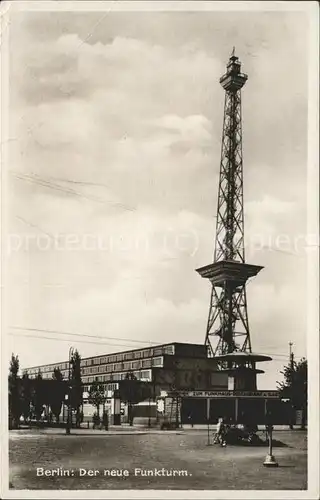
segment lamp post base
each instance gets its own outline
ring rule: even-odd
[[[265,459],[264,463],[262,464],[266,467],[278,467],[278,463],[273,455],[268,454]]]

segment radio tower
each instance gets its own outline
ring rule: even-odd
[[[241,64],[233,49],[227,67],[227,71],[220,79],[220,83],[225,91],[225,99],[218,197],[216,227],[216,237],[213,263],[196,270],[203,277],[209,279],[212,285],[212,289],[205,341],[208,348],[208,356],[213,356],[226,361],[219,363],[223,367],[231,368],[236,365],[231,361],[242,357],[246,367],[257,373],[262,372],[255,369],[255,361],[261,361],[268,358],[252,355],[247,308],[246,283],[248,279],[258,274],[262,267],[245,263],[244,236],[243,183],[242,138],[241,101],[241,90],[247,80],[247,75],[241,72]]]

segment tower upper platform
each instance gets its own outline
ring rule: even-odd
[[[234,49],[227,65],[227,71],[220,79],[220,83],[225,90],[228,91],[235,92],[243,87],[246,82],[248,78],[247,74],[241,73],[241,63],[238,58],[238,57],[234,55]]]

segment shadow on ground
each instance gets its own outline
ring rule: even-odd
[[[265,448],[269,446],[269,443],[264,440],[260,439],[251,443],[247,441],[238,441],[232,442],[227,444],[227,446],[246,447],[254,448],[259,447],[265,447]],[[291,448],[291,446],[287,444],[282,441],[273,439],[272,442],[272,447],[277,448]]]

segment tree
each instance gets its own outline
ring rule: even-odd
[[[15,356],[12,352],[10,363],[8,380],[9,398],[9,428],[18,428],[21,412],[20,393],[19,395],[20,386],[20,382],[18,374],[20,365],[18,356]]]
[[[129,425],[133,427],[133,421],[134,417],[133,410],[133,405],[136,398],[137,400],[136,394],[137,390],[136,388],[136,384],[132,383],[128,383],[130,384],[127,384],[128,389],[127,396],[128,411],[128,415]],[[125,380],[129,381],[133,381],[137,380],[137,378],[133,373],[132,371],[128,371],[125,377]]]
[[[120,397],[122,401],[128,405],[128,416],[129,422],[132,427],[133,423],[133,405],[152,397],[152,388],[150,383],[144,382],[139,381],[130,370],[126,375],[124,380],[120,381],[119,385]]]
[[[35,415],[37,422],[39,422],[44,409],[44,404],[45,398],[43,380],[41,371],[39,370],[37,376],[34,381],[34,384],[31,398],[32,402],[33,411]]]
[[[106,398],[105,397],[105,391],[103,385],[99,381],[95,380],[91,385],[89,390],[88,401],[91,404],[96,408],[97,412],[97,415],[100,419],[100,405],[104,403]]]
[[[59,368],[55,368],[52,377],[52,385],[53,385],[51,393],[50,402],[50,408],[53,415],[55,416],[57,423],[59,423],[61,410],[63,401],[64,401],[66,389],[66,385],[63,380],[63,376]]]
[[[56,367],[55,369],[54,367],[54,371],[52,377],[53,380],[62,381],[63,379],[63,375],[58,367]]]
[[[81,416],[81,410],[83,399],[82,387],[81,370],[81,357],[78,351],[76,350],[72,353],[71,361],[71,367],[70,390],[70,396],[71,408],[76,411],[76,424],[78,428],[80,426]]]
[[[32,397],[31,382],[30,380],[27,372],[24,372],[21,381],[21,389],[20,393],[21,407],[21,412],[23,416],[25,424],[29,420],[31,413],[31,401]]]
[[[290,399],[293,409],[302,411],[302,421],[301,428],[304,430],[307,416],[308,391],[307,360],[303,358],[298,362],[293,361],[286,365],[281,373],[284,377],[284,381],[278,383],[278,387],[281,397]]]

